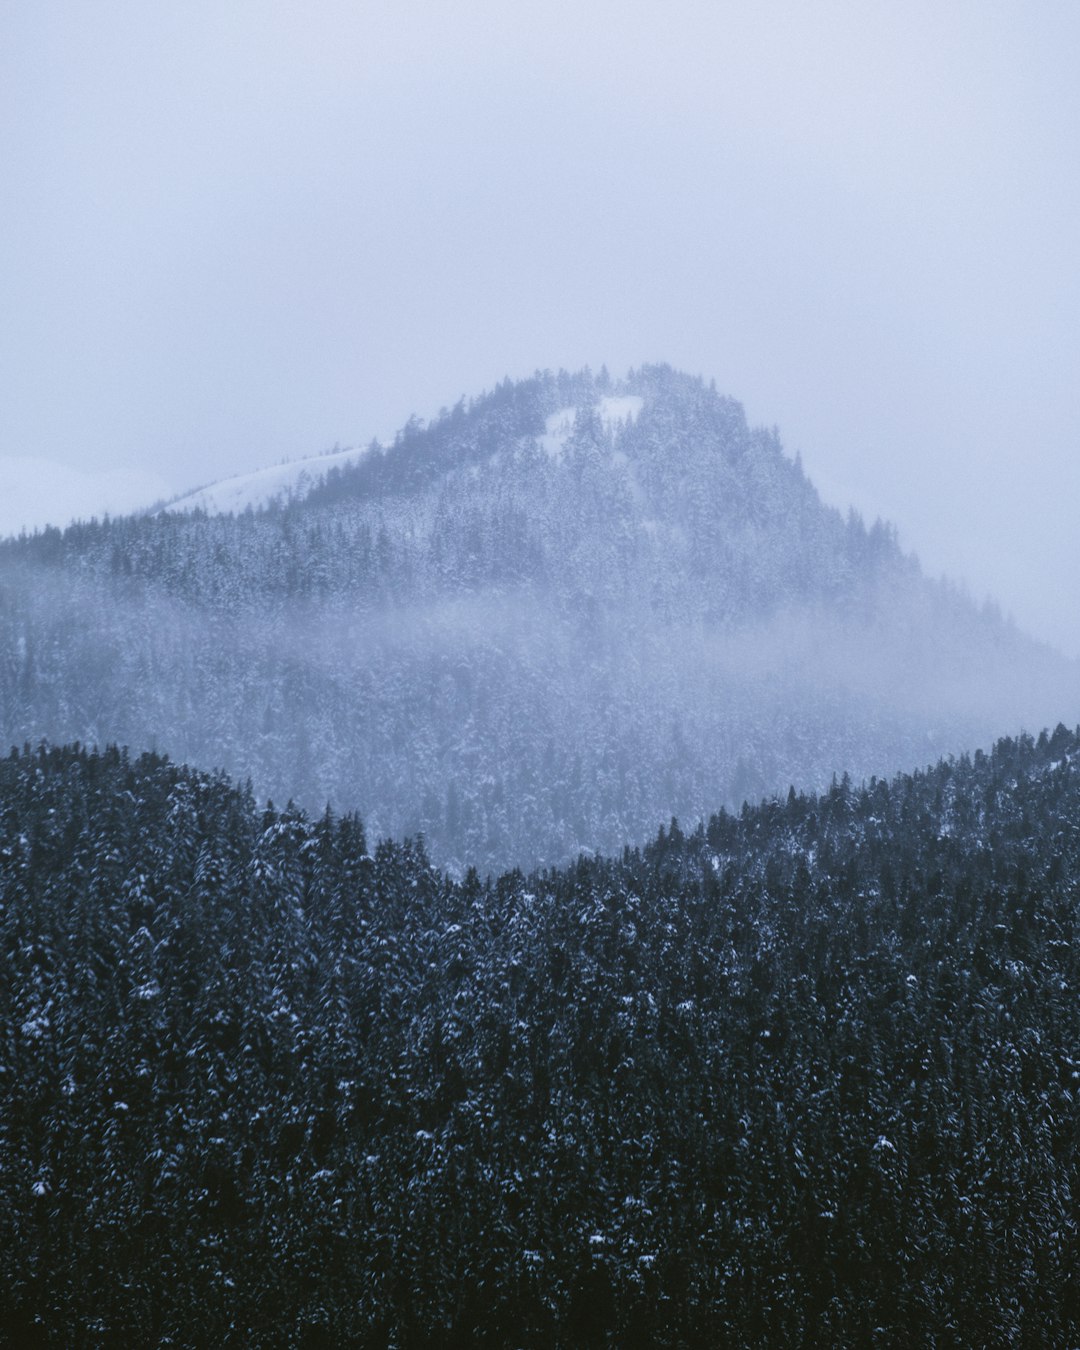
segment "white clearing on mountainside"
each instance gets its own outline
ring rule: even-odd
[[[539,445],[548,456],[557,462],[562,459],[566,442],[573,433],[577,414],[576,407],[566,407],[548,416],[545,423],[545,432],[538,440]],[[635,419],[641,411],[644,401],[639,395],[603,397],[596,408],[606,430],[615,430],[619,425]]]
[[[241,513],[249,507],[256,511],[276,498],[304,495],[332,468],[352,463],[367,453],[366,448],[353,448],[307,458],[232,477],[193,492],[169,504],[165,509],[172,511],[206,510],[210,514]]]
[[[576,418],[576,408],[570,407],[559,410],[546,418],[545,434],[539,438],[539,444],[546,454],[556,462],[562,459],[566,441],[572,433]]]
[[[599,411],[601,419],[607,428],[612,428],[621,423],[635,420],[641,411],[644,401],[642,397],[634,395],[604,397],[600,400]]]

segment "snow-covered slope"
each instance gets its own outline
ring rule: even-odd
[[[255,511],[275,500],[302,497],[323,478],[330,469],[352,463],[366,453],[366,448],[355,447],[286,463],[222,480],[191,492],[169,503],[165,509],[182,512],[202,509],[211,514],[241,513],[249,507]],[[546,422],[546,434],[540,438],[542,446],[555,461],[561,459],[566,442],[573,432],[577,413],[576,407],[567,407],[549,416]],[[634,420],[643,408],[643,398],[633,395],[602,397],[597,404],[597,411],[605,427],[614,430],[622,423]]]
[[[303,496],[333,468],[352,463],[366,453],[366,448],[355,447],[286,463],[229,478],[191,492],[169,503],[165,510],[182,512],[202,509],[211,514],[239,513],[249,508],[256,510],[267,505],[273,500]]]

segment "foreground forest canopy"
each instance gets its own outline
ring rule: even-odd
[[[249,791],[151,755],[29,747],[0,762],[0,1323],[15,1345],[359,1345],[363,1346],[1068,1345],[1080,1334],[1078,1098],[1080,1087],[1080,734],[1061,728],[911,775],[764,802],[685,834],[674,821],[647,848],[532,875],[453,881],[432,867],[419,840],[368,847],[360,820],[257,807]]]
[[[97,522],[0,543],[0,746],[40,740],[160,747],[182,761],[252,779],[260,798],[293,799],[315,813],[329,801],[361,812],[374,836],[424,835],[433,859],[455,875],[565,863],[586,848],[611,854],[673,816],[692,820],[794,784],[820,788],[845,769],[859,782],[987,743],[1004,728],[1046,726],[1080,703],[1080,668],[1027,639],[998,616],[923,575],[886,525],[869,526],[826,505],[774,432],[749,427],[740,404],[693,378],[656,365],[614,381],[605,372],[541,373],[452,408],[426,427],[411,421],[390,447],[376,447],[291,500],[233,517],[177,511]]]

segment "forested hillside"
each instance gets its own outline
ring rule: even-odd
[[[909,775],[768,801],[685,834],[674,821],[647,848],[531,875],[452,881],[430,865],[418,841],[368,847],[359,819],[257,808],[250,792],[152,755],[29,747],[0,762],[0,1322],[12,1345],[777,1346],[1072,1345],[1080,1336],[1076,1275],[1080,1061],[1080,734],[1059,729]]]
[[[539,375],[450,410],[426,428],[411,422],[389,449],[376,446],[299,498],[235,517],[176,512],[93,523],[0,544],[0,744],[53,740],[162,746],[184,761],[251,777],[260,794],[363,812],[373,836],[423,833],[434,859],[457,873],[565,861],[583,848],[615,851],[674,814],[689,820],[790,785],[825,786],[835,770],[859,778],[910,767],[987,741],[1003,727],[1051,724],[1080,697],[1080,671],[940,584],[927,582],[888,529],[829,509],[774,434],[748,428],[739,404],[668,368],[648,367],[617,383],[604,374]]]

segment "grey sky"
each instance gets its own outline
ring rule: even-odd
[[[122,505],[265,464],[367,439],[534,367],[628,366],[659,359],[704,375],[745,403],[751,420],[776,425],[828,499],[891,518],[928,567],[995,594],[1032,632],[1080,654],[1080,8],[1071,3],[688,2],[298,3],[7,0],[0,24],[0,498],[40,460],[41,479]],[[84,475],[111,475],[96,490]]]

